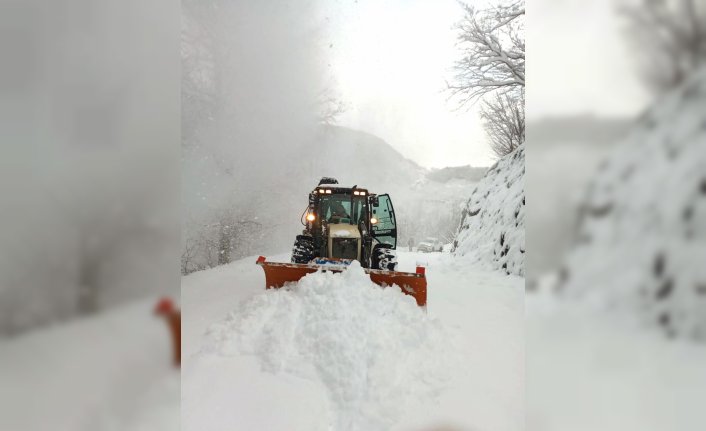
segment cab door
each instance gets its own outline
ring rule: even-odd
[[[376,238],[381,243],[390,245],[392,249],[396,249],[397,235],[396,222],[394,210],[391,200],[388,194],[377,195],[377,200],[372,203],[371,207],[372,213],[372,217],[376,219],[377,223],[372,224],[372,237]]]

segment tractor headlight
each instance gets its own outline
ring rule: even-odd
[[[315,219],[315,215],[312,213],[308,213],[310,214],[307,214],[306,218],[309,222],[313,222]]]
[[[374,217],[373,216],[370,220],[371,224],[375,224],[379,221]]]

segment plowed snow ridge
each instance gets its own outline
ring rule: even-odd
[[[332,407],[335,430],[387,430],[396,423],[405,412],[432,398],[450,377],[448,370],[455,368],[452,363],[459,358],[459,350],[452,347],[451,334],[438,319],[430,318],[416,303],[412,297],[401,295],[399,288],[382,288],[372,283],[358,263],[354,262],[343,274],[325,273],[312,273],[287,289],[271,290],[246,300],[222,322],[211,325],[203,351],[220,355],[254,354],[259,358],[264,370],[275,373],[285,372],[305,377],[315,377],[323,383]]]

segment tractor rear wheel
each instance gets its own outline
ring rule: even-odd
[[[314,242],[312,236],[302,235],[298,235],[295,241],[292,252],[291,263],[307,263],[314,258]]]
[[[379,269],[384,270],[395,271],[397,267],[397,258],[393,253],[392,249],[389,245],[385,244],[378,244],[373,248],[371,267],[374,269]]]

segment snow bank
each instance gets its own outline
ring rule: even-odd
[[[236,356],[244,353],[255,355],[266,372],[285,373],[321,382],[325,388],[333,414],[332,423],[327,426],[337,430],[388,430],[406,414],[435,395],[451,377],[448,371],[456,356],[450,346],[448,333],[438,320],[431,318],[417,306],[413,298],[402,294],[398,287],[382,288],[372,283],[358,263],[354,262],[343,274],[313,273],[287,288],[267,291],[246,300],[222,322],[211,326],[201,355]]]
[[[566,291],[575,296],[588,297],[602,305],[630,310],[653,325],[661,326],[669,335],[683,335],[706,341],[706,214],[706,70],[702,69],[680,88],[667,95],[642,116],[623,144],[602,168],[589,188],[581,210],[582,216],[579,228],[579,242],[565,263]]]
[[[502,270],[509,274],[524,276],[525,230],[524,224],[525,214],[525,204],[524,185],[525,163],[524,145],[512,153],[499,160],[486,174],[474,190],[463,208],[462,219],[454,244],[453,253],[458,256],[468,256],[474,261],[478,261],[498,270]]]

